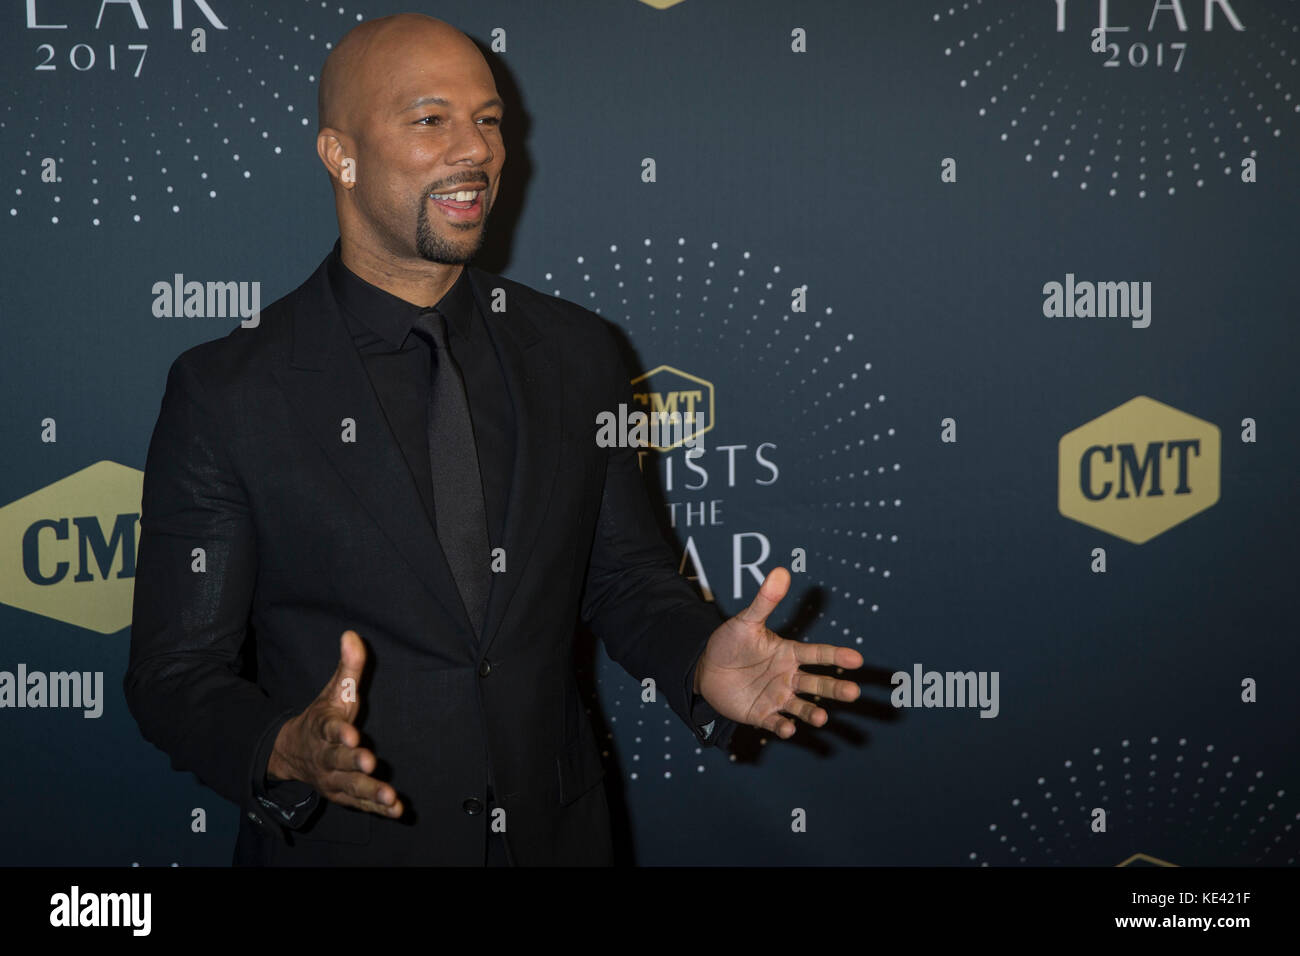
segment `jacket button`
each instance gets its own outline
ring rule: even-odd
[[[479,799],[471,797],[465,800],[462,804],[463,810],[469,815],[473,816],[482,813],[484,806]]]
[[[481,663],[479,669],[479,675],[484,678],[490,675],[492,669],[490,662],[485,659]]]

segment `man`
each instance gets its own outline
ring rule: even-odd
[[[126,699],[146,738],[244,810],[235,859],[248,864],[609,864],[609,820],[599,753],[573,674],[573,632],[581,617],[634,678],[655,681],[656,694],[707,744],[726,744],[738,720],[789,738],[796,718],[820,727],[828,714],[798,693],[855,700],[857,684],[801,671],[799,664],[862,666],[854,650],[783,640],[763,623],[790,585],[785,569],[771,571],[751,606],[726,622],[681,579],[656,523],[632,448],[601,448],[594,440],[597,415],[630,400],[628,377],[606,322],[584,309],[466,265],[480,247],[503,167],[502,105],[484,57],[467,37],[437,19],[403,14],[357,25],[329,56],[320,80],[318,152],[332,179],[341,236],[334,250],[305,284],[264,311],[259,324],[187,351],[173,364],[147,461]]]

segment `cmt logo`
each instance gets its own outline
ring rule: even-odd
[[[714,388],[712,383],[667,365],[662,365],[633,379],[633,400],[637,410],[645,412],[653,418],[657,413],[670,417],[675,414],[683,416],[682,421],[694,423],[698,420],[693,416],[703,413],[703,426],[696,429],[692,423],[692,435],[698,442],[698,437],[714,427]],[[665,451],[683,444],[682,439],[665,446],[650,445],[658,450]]]
[[[138,527],[143,478],[143,472],[109,461],[101,461],[20,499],[0,509],[0,602],[104,634],[116,632],[130,625],[138,540]]]
[[[1116,867],[1141,867],[1146,866],[1169,867],[1176,867],[1179,865],[1142,853],[1136,853],[1117,864]]]
[[[1061,437],[1059,444],[1058,495],[1061,515],[1140,545],[1217,503],[1220,493],[1220,431],[1217,426],[1141,395]]]

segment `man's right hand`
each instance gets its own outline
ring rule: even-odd
[[[268,779],[295,780],[306,782],[328,800],[391,818],[401,817],[404,809],[393,787],[370,776],[376,765],[376,757],[370,750],[360,747],[360,733],[353,723],[359,709],[359,686],[366,657],[364,645],[357,633],[350,630],[342,633],[339,664],[333,676],[317,698],[300,714],[286,721],[277,736],[267,769]]]

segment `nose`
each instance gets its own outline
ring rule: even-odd
[[[488,141],[482,128],[475,122],[459,125],[457,133],[448,146],[447,163],[452,164],[460,164],[485,165],[491,163],[495,157],[494,148]]]

